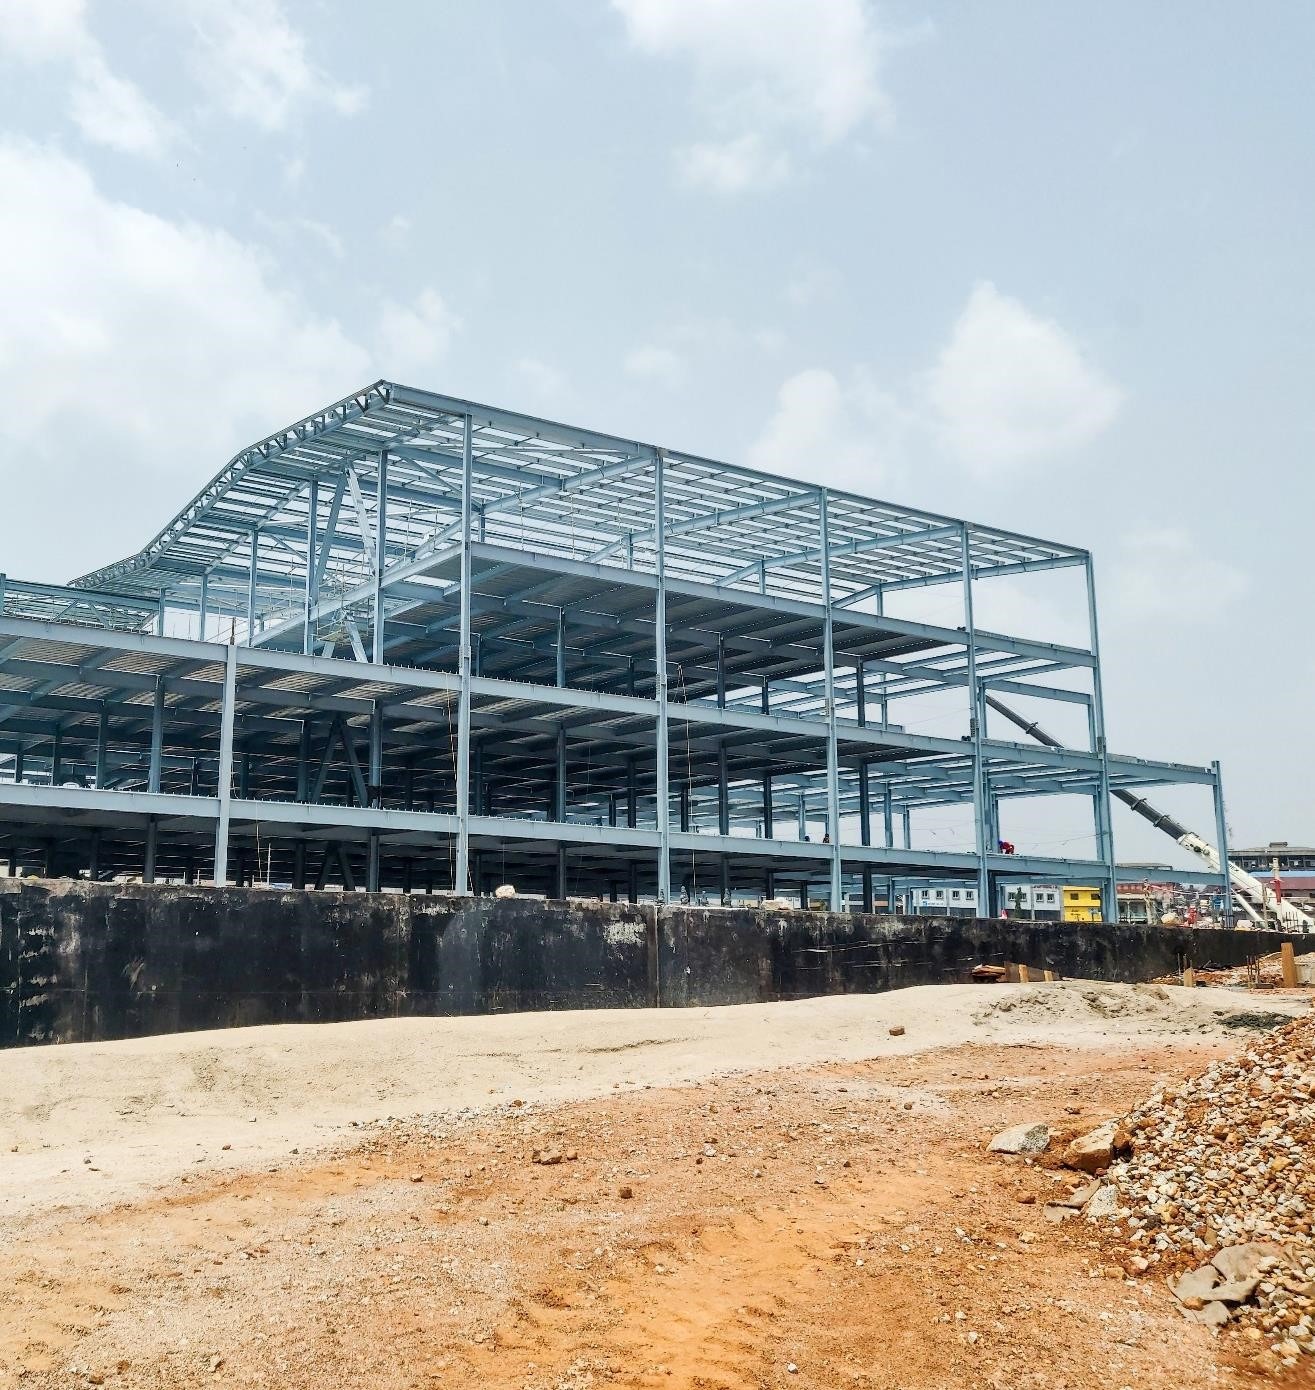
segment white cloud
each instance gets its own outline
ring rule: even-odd
[[[1217,621],[1220,613],[1246,594],[1251,580],[1244,571],[1219,555],[1213,547],[1196,541],[1185,529],[1169,526],[1150,526],[1131,530],[1121,540],[1110,591],[1116,616],[1132,623],[1208,624]]]
[[[177,138],[173,126],[134,84],[112,72],[101,47],[87,26],[84,0],[5,0],[0,20],[0,55],[28,65],[63,65],[69,74],[68,110],[70,118],[88,141],[131,154],[159,158]]]
[[[418,386],[432,386],[432,374],[446,356],[453,336],[460,327],[461,320],[431,286],[421,290],[412,303],[405,305],[386,300],[380,311],[375,335],[384,376]]]
[[[650,344],[638,347],[627,355],[623,364],[626,374],[638,380],[652,383],[668,388],[673,388],[682,384],[687,378],[687,366],[682,356],[670,348]]]
[[[769,145],[757,133],[748,133],[725,141],[697,143],[678,151],[676,155],[677,172],[684,185],[730,195],[775,187],[786,181],[791,173],[790,159],[786,153]]]
[[[1096,438],[1117,417],[1122,392],[1083,356],[1073,339],[1059,325],[1038,316],[985,282],[974,288],[933,368],[893,390],[884,388],[862,367],[845,383],[825,367],[811,367],[790,377],[780,388],[776,410],[752,450],[755,465],[810,477],[819,469],[825,481],[864,490],[905,471],[910,458],[942,455],[976,476],[994,478],[1041,459],[1047,462]]]
[[[190,0],[189,9],[197,35],[192,61],[197,76],[220,107],[236,119],[246,120],[270,132],[286,129],[302,108],[325,105],[343,115],[354,115],[365,107],[368,95],[363,87],[341,82],[318,68],[308,57],[306,36],[291,23],[280,0],[226,0],[220,5],[207,0]]]
[[[989,281],[976,285],[936,363],[923,382],[925,406],[942,445],[971,472],[987,476],[1090,443],[1112,423],[1120,410],[1123,394],[1084,354],[1074,338],[1056,323],[1035,314],[1017,300],[999,292]]]
[[[888,41],[877,28],[866,0],[830,0],[810,4],[792,0],[612,0],[636,49],[655,57],[687,59],[694,66],[700,97],[717,137],[681,152],[678,166],[689,181],[730,193],[781,182],[791,166],[785,147],[799,137],[821,146],[833,144],[870,122],[888,120],[891,106],[879,82],[879,67]]]
[[[789,378],[780,386],[775,412],[749,451],[749,464],[767,471],[870,493],[888,482],[898,463],[897,439],[901,426],[899,405],[861,374],[845,385],[830,371],[812,367]]]
[[[81,165],[62,154],[24,144],[0,141],[0,186],[14,215],[0,217],[0,368],[10,400],[22,406],[0,414],[0,552],[10,573],[63,580],[67,573],[51,573],[50,539],[30,523],[61,498],[59,569],[74,555],[86,570],[136,549],[239,448],[373,378],[371,357],[334,320],[311,310],[281,284],[275,269],[257,249],[211,227],[162,218],[104,195]]]

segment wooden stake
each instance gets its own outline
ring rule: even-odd
[[[1027,983],[1031,982],[1029,968],[1025,963],[1020,963],[1018,967],[1018,977],[1020,983]]]
[[[1195,971],[1193,967],[1188,967],[1183,970],[1182,977],[1182,983],[1185,988],[1196,988],[1196,982]]]
[[[1281,944],[1281,964],[1283,987],[1288,988],[1295,988],[1298,983],[1298,976],[1293,945],[1289,941]]]
[[[1046,968],[1043,972],[1043,982],[1048,983],[1053,983],[1055,980],[1055,975],[1053,971]]]

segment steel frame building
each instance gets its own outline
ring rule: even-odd
[[[0,855],[25,872],[487,892],[498,882],[555,896],[657,897],[710,887],[723,898],[818,892],[834,907],[874,903],[874,882],[971,879],[990,903],[993,878],[1100,883],[1115,912],[1110,790],[1179,782],[1211,785],[1222,834],[1219,770],[1115,756],[1106,749],[1092,558],[1080,549],[381,381],[242,451],[140,553],[62,586],[0,580]],[[1090,642],[1072,647],[981,630],[974,621],[974,586],[984,579],[1073,566],[1085,571]],[[1000,800],[1052,793],[1090,799],[1096,858],[997,853]],[[1015,695],[1082,706],[1088,746],[1058,749],[988,736],[986,698]],[[924,807],[971,805],[975,847],[965,854],[913,846],[911,818]],[[928,736],[897,722],[901,700],[947,689],[963,702],[961,737]],[[949,628],[886,615],[890,594],[944,584],[962,601],[962,624]]]

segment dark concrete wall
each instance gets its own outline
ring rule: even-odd
[[[1277,933],[1198,931],[1158,927],[836,915],[800,911],[731,910],[485,899],[102,884],[0,879],[0,1046],[103,1039],[258,1023],[330,1021],[414,1014],[461,1014],[542,1009],[729,1004],[967,980],[974,964],[1019,961],[1066,976],[1137,981],[1195,966],[1237,966],[1292,939]]]

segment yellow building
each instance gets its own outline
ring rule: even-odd
[[[1102,920],[1101,890],[1097,887],[1065,885],[1062,890],[1063,897],[1062,920],[1074,922],[1098,922]]]

